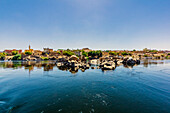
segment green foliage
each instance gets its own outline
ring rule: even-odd
[[[49,60],[49,58],[47,57],[41,57],[41,59],[45,60]]]
[[[0,53],[0,58],[2,61],[5,57],[4,53]]]
[[[18,53],[18,51],[12,51],[12,55],[17,55]]]
[[[65,50],[64,52],[63,50],[63,55],[65,55],[70,56],[75,54],[69,50]]]
[[[32,53],[30,52],[25,52],[26,55],[32,55]]]
[[[2,54],[6,56],[7,55],[9,54],[4,52]]]
[[[127,54],[131,56],[133,54],[129,53]]]
[[[126,55],[130,55],[126,52],[122,52],[121,54],[124,56]]]
[[[150,50],[146,48],[143,49],[144,52],[148,52]]]
[[[134,48],[133,51],[136,51]]]
[[[57,51],[57,54],[61,54],[61,52]]]
[[[102,57],[102,51],[100,50],[96,50],[98,51],[92,51],[88,52],[88,56],[94,57],[96,56],[99,57],[97,58]]]
[[[21,60],[21,54],[17,54],[11,59],[14,60]]]
[[[78,57],[79,57],[79,55],[75,55]]]
[[[167,54],[170,55],[170,53]]]
[[[83,50],[82,51],[82,55],[86,57],[88,56],[88,53]]]
[[[109,52],[110,55],[115,55],[115,56],[119,54],[115,52]]]
[[[111,52],[108,50],[106,50],[106,52]]]
[[[89,61],[89,57],[86,57],[87,61]]]
[[[124,52],[120,53],[124,56],[129,55],[131,56],[133,54],[125,52]]]
[[[164,58],[168,59],[170,57],[167,56]]]
[[[86,52],[81,54],[86,57],[88,56],[88,53],[87,54]]]
[[[145,54],[144,57],[148,57],[149,56]]]
[[[157,50],[150,50],[149,52],[157,53],[159,51]]]

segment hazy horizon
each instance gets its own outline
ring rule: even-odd
[[[41,50],[45,47],[56,49],[68,48],[73,49],[79,48],[80,49],[86,47],[93,49],[110,50],[134,50],[132,49],[141,50],[145,48],[164,50],[170,50],[170,12],[170,0],[137,0],[71,0],[26,0],[1,0],[0,3],[0,51],[2,51],[5,49],[21,49],[23,50],[28,49],[29,43],[33,49],[39,49]]]
[[[43,52],[43,48],[49,48],[55,50],[63,49],[64,50],[68,49],[73,50],[87,48],[94,50],[126,50],[133,51],[134,49],[137,50],[135,51],[140,51],[146,48],[140,49],[136,49],[135,48],[131,49],[113,49],[115,48],[106,49],[96,48],[98,49],[91,48],[87,46],[79,48],[55,48],[47,46],[40,48],[35,48],[31,46],[31,49],[38,50],[42,50]],[[1,51],[15,49],[19,50],[20,49],[24,51],[24,50],[28,50],[30,48],[28,47],[24,48],[6,48],[2,50],[0,50]],[[155,50],[161,50],[159,51],[163,50],[167,50],[170,51],[170,50],[166,49],[158,49],[152,48],[148,48],[146,49]]]

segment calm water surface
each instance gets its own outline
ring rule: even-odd
[[[158,61],[143,61],[140,65],[132,67],[122,66],[117,67],[114,71],[103,71],[99,69],[90,69],[83,72],[81,70],[75,71],[70,71],[66,69],[61,70],[52,62],[38,62],[40,63],[32,62],[0,62],[0,113],[55,113],[59,112],[68,113],[131,113],[170,113],[170,60],[162,60]]]

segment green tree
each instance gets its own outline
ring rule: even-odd
[[[49,60],[49,58],[47,57],[41,57],[42,60]]]
[[[145,48],[142,50],[145,52],[149,52],[149,49]]]
[[[6,56],[9,54],[4,52],[2,54]]]
[[[149,52],[157,53],[159,51],[157,50],[150,50]]]
[[[63,50],[63,55],[65,55],[70,56],[75,54],[69,50],[65,50],[64,52]]]
[[[57,51],[57,54],[61,54],[61,52]]]
[[[162,57],[166,56],[162,54],[161,57]]]
[[[120,53],[124,56],[129,54],[127,52],[124,52]]]
[[[96,56],[101,57],[102,57],[102,51],[101,50],[97,50],[96,52]]]
[[[30,52],[25,52],[26,55],[32,55],[32,53]]]
[[[114,55],[115,56],[119,54],[115,52],[114,52],[109,52],[110,55]]]
[[[144,57],[148,57],[149,56],[145,54]]]
[[[18,51],[12,51],[12,55],[17,55],[18,53]]]
[[[17,54],[11,59],[14,60],[21,60],[21,54]]]
[[[88,57],[88,53],[83,50],[82,51],[82,55],[86,57]]]
[[[92,51],[88,52],[88,56],[95,57],[95,56],[100,57],[102,56],[102,51],[100,50],[96,50],[98,51]]]
[[[3,53],[0,53],[0,60],[4,60],[5,56]]]

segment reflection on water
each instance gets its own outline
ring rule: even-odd
[[[143,60],[143,62],[141,63],[144,67],[148,67],[150,65],[154,65],[167,63],[163,60]]]
[[[77,68],[68,68],[67,66],[63,66],[57,67],[55,63],[55,61],[22,61],[24,62],[20,61],[16,62],[17,61],[13,62],[11,61],[9,62],[0,62],[0,67],[5,68],[11,68],[16,69],[25,67],[24,68],[25,70],[29,70],[29,73],[35,69],[33,68],[42,69],[42,67],[44,71],[53,71],[53,68],[56,67],[60,70],[65,71],[69,71],[74,74],[75,73],[77,73],[79,69]],[[143,67],[149,67],[147,66],[152,65],[163,64],[167,62],[164,60],[143,60],[141,63],[141,65],[145,66]],[[123,65],[123,67],[128,68],[133,68],[135,66],[139,66],[136,64],[132,66],[127,65]],[[85,72],[85,69],[81,69],[82,72]]]
[[[78,71],[81,69],[69,69],[66,67],[57,67],[54,61],[34,62],[0,62],[0,113],[61,113],[120,113],[118,112],[125,113],[170,113],[170,67],[170,60],[150,60],[142,61],[140,65],[130,66],[125,65],[119,66],[114,70],[107,71],[103,72],[99,69],[91,69]],[[28,77],[28,72],[33,75]],[[73,75],[71,73],[77,73]]]

